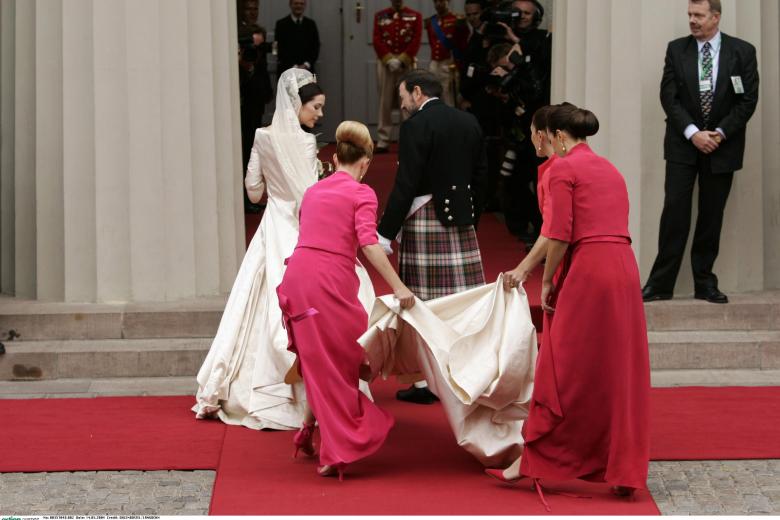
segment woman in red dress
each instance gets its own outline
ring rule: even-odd
[[[525,447],[522,457],[506,470],[489,470],[490,475],[507,482],[524,477],[559,480],[580,479],[611,484],[615,495],[633,495],[634,489],[645,489],[649,456],[649,359],[645,318],[638,271],[628,230],[629,201],[624,177],[609,161],[595,154],[586,143],[586,137],[597,133],[598,121],[591,112],[570,106],[557,108],[548,118],[549,136],[558,158],[548,173],[550,210],[545,218],[542,233],[548,240],[542,292],[542,308],[555,316],[549,331],[549,341],[542,346],[537,363],[534,389],[528,418],[523,428]],[[553,283],[554,273],[565,258],[564,268],[557,282]]]
[[[533,115],[530,128],[532,142],[535,148],[537,157],[547,159],[538,167],[537,186],[537,195],[540,213],[544,222],[545,218],[545,211],[549,211],[549,204],[545,205],[547,199],[546,194],[549,189],[549,181],[547,173],[557,157],[547,134],[548,117],[556,109],[557,105],[547,105],[538,109]],[[504,288],[508,290],[526,281],[532,272],[546,256],[548,239],[541,233],[533,247],[514,270],[504,272]]]
[[[376,228],[377,197],[373,190],[360,182],[369,167],[374,144],[364,124],[346,120],[336,129],[337,151],[333,158],[338,171],[308,189],[301,202],[299,238],[277,292],[289,341],[289,349],[297,354],[308,403],[319,425],[321,437],[318,473],[322,476],[342,475],[344,466],[372,454],[382,446],[394,420],[358,389],[359,372],[364,352],[357,340],[368,328],[368,316],[358,298],[359,282],[355,268],[358,247],[393,290],[403,309],[414,305],[415,297],[401,281],[378,243]],[[308,422],[295,438],[296,447],[312,455],[311,436],[314,418],[308,417]]]

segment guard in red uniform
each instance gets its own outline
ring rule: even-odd
[[[389,145],[392,129],[391,115],[393,108],[399,108],[396,87],[401,75],[416,67],[416,56],[420,48],[422,28],[422,14],[403,5],[403,0],[391,0],[391,7],[377,12],[374,19],[373,36],[373,44],[377,57],[377,82],[379,93],[378,141],[374,153],[386,152]]]
[[[450,106],[456,106],[458,87],[458,63],[462,58],[462,54],[465,48],[469,33],[464,16],[455,14],[450,11],[448,0],[433,0],[436,14],[424,20],[424,26],[428,35],[431,52],[430,72],[436,75],[442,84],[443,89],[442,100]]]

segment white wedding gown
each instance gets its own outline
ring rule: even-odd
[[[193,409],[198,418],[217,417],[227,424],[240,425],[255,429],[298,429],[302,423],[305,403],[305,393],[302,381],[289,385],[283,381],[296,356],[287,350],[288,338],[283,326],[276,290],[283,277],[285,260],[292,254],[298,239],[300,202],[306,189],[315,183],[318,177],[317,147],[315,137],[301,130],[297,117],[300,104],[297,94],[299,84],[312,81],[301,69],[290,69],[280,77],[277,95],[277,109],[271,127],[257,129],[245,180],[249,197],[257,201],[267,188],[268,200],[262,220],[246,252],[230,294],[216,335],[206,358],[197,376],[199,387]],[[359,265],[355,267],[360,280],[360,298],[369,313],[375,296],[369,276],[363,267]],[[363,385],[362,390],[368,394],[367,386]]]
[[[391,295],[379,297],[369,318],[369,330],[358,340],[366,350],[366,358],[373,377],[394,375],[413,376],[426,380],[432,391],[439,397],[458,444],[488,467],[506,467],[520,456],[523,445],[521,430],[528,413],[532,392],[537,351],[536,332],[532,322],[527,296],[522,286],[509,292],[503,289],[501,274],[495,283],[424,302],[418,301],[412,309],[402,310]]]

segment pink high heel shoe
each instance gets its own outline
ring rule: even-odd
[[[325,477],[330,477],[338,475],[339,481],[343,481],[343,477],[346,464],[342,463],[338,463],[340,464],[318,466],[317,471],[320,476]]]
[[[294,458],[296,458],[299,451],[301,451],[308,457],[313,457],[316,452],[313,443],[313,436],[315,429],[315,423],[309,424],[304,423],[301,428],[294,436],[293,441],[295,447]]]

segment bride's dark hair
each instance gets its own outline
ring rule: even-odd
[[[320,86],[316,83],[308,83],[300,88],[298,91],[298,94],[301,101],[301,105],[304,105],[319,95],[324,94],[324,93]]]

